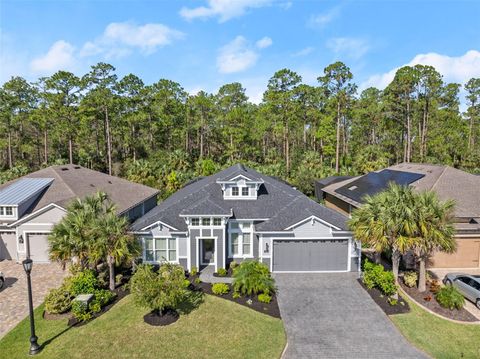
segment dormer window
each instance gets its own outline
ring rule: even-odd
[[[239,196],[239,187],[235,186],[231,188],[232,194],[232,196]]]
[[[264,183],[263,179],[256,177],[250,178],[242,174],[238,174],[238,175],[230,177],[225,178],[217,181],[217,183],[221,185],[224,199],[229,200],[256,200],[258,196],[258,192],[260,188]]]
[[[242,187],[242,196],[249,196],[249,187]]]
[[[9,206],[4,206],[0,207],[0,217],[13,217],[13,207]]]

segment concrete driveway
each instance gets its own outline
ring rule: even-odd
[[[0,338],[4,335],[19,322],[28,315],[29,311],[28,306],[28,297],[26,276],[22,265],[11,261],[0,261],[0,271],[6,276],[6,282],[2,290],[0,290]],[[49,289],[59,286],[66,275],[68,275],[68,271],[62,271],[58,264],[34,264],[32,271],[32,288],[33,302],[35,307],[42,303],[46,294]]]
[[[400,333],[384,313],[358,283],[356,273],[336,273],[334,274],[274,274],[278,289],[278,300],[283,321],[286,329],[288,345],[284,359],[319,358],[427,358],[427,356],[413,347]]]

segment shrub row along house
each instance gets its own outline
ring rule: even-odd
[[[471,174],[446,166],[423,164],[402,163],[379,171],[369,173],[365,175],[356,177],[329,177],[316,182],[316,195],[319,200],[324,200],[326,206],[346,215],[350,215],[353,210],[361,206],[365,195],[373,195],[386,189],[390,181],[399,185],[408,185],[419,191],[427,190],[436,192],[441,200],[455,200],[455,205],[454,221],[457,244],[457,250],[453,255],[440,252],[434,254],[429,267],[442,268],[480,268],[480,176]]]
[[[158,190],[76,165],[62,165],[49,167],[4,184],[0,186],[0,260],[4,259],[20,261],[29,256],[34,262],[49,262],[48,243],[47,238],[55,224],[59,223],[65,214],[69,203],[78,198],[84,198],[99,191],[107,193],[112,202],[116,204],[116,209],[119,215],[125,215],[132,221],[140,217],[156,206]]]
[[[220,268],[227,268],[231,261],[240,262],[247,259],[257,259],[267,264],[272,272],[342,272],[359,270],[360,244],[354,241],[346,226],[347,217],[317,203],[283,181],[259,173],[242,165],[235,165],[216,174],[191,182],[134,223],[131,229],[142,238],[144,262],[158,262],[163,259],[180,264],[189,271],[192,267],[213,266],[216,271]]]
[[[156,205],[157,190],[75,165],[49,167],[0,186],[0,259],[11,259],[19,261],[28,256],[37,262],[48,262],[48,236],[53,226],[65,216],[67,204],[77,198],[83,198],[98,191],[106,192],[116,206],[119,215],[126,215],[133,223],[131,228],[142,243],[142,260],[147,263],[158,263],[164,261],[180,264],[186,269],[214,266],[216,272],[220,268],[227,268],[231,261],[241,262],[246,259],[257,259],[267,264],[272,272],[335,272],[358,271],[360,267],[360,244],[352,239],[346,225],[347,217],[321,205],[310,199],[288,184],[278,179],[263,175],[241,165],[236,165],[211,176],[193,181],[158,205]]]

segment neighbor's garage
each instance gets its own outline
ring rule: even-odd
[[[29,248],[30,258],[35,262],[49,262],[49,258],[48,251],[49,248],[47,239],[48,235],[47,233],[28,233],[27,236],[28,241],[27,244],[27,248]]]
[[[275,239],[273,242],[273,272],[297,272],[334,271],[347,271],[349,258],[348,249],[348,240],[344,239],[322,240],[324,239],[281,239],[283,240]]]
[[[457,249],[455,253],[449,254],[438,252],[433,257],[433,267],[438,268],[480,268],[480,237],[475,238],[457,238]]]

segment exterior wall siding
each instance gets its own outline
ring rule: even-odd
[[[197,243],[196,238],[201,236],[201,230],[196,228],[192,228],[191,230],[190,228],[190,249],[191,267],[197,267],[197,269],[199,269],[199,265],[197,256],[196,241]]]
[[[17,253],[16,236],[15,232],[0,232],[0,260],[17,260]]]
[[[225,231],[224,228],[214,228],[212,237],[216,237],[216,251],[215,255],[216,259],[216,264],[217,268],[225,268],[225,253],[223,245],[223,240]]]
[[[294,237],[331,237],[332,235],[330,227],[326,225],[315,219],[309,220],[302,224],[294,228],[293,227]]]

